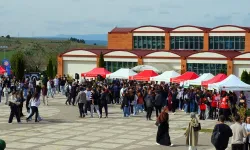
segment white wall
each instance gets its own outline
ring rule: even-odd
[[[200,53],[194,54],[188,57],[190,57],[190,58],[194,57],[198,57],[203,58],[201,57],[210,58],[226,58],[226,57],[220,54],[209,52],[204,52]]]
[[[136,57],[138,56],[134,54],[129,52],[123,51],[113,51],[115,52],[111,52],[104,55],[104,57],[107,56],[136,56]]]
[[[236,57],[234,58],[249,58],[250,60],[250,53],[245,53],[247,54],[243,54]]]
[[[93,53],[88,51],[82,50],[73,50],[75,51],[71,51],[64,54],[65,55],[91,55],[95,56],[96,54]]]
[[[146,57],[181,57],[176,54],[168,52],[156,52],[146,55]]]
[[[212,30],[213,31],[246,31],[242,29],[237,27],[229,26],[225,26],[223,27],[219,27]]]
[[[69,60],[76,61],[74,60],[88,61],[95,61],[98,59],[95,57],[63,57],[63,60]]]
[[[152,27],[148,26],[150,27],[142,27],[135,30],[133,31],[159,31],[157,32],[161,31],[165,31],[164,30],[156,27]]]
[[[195,27],[180,27],[173,30],[174,31],[204,31],[200,29]]]
[[[64,60],[63,63],[64,63],[63,66],[63,74],[68,74],[73,76],[74,78],[75,73],[79,73],[77,74],[81,75],[81,73],[87,72],[95,68],[96,68],[96,62],[94,61],[81,61],[77,60],[79,61],[68,60]]]
[[[168,58],[162,59],[157,59],[147,58],[143,58],[143,62],[146,63],[158,63],[156,62],[163,63],[172,63],[170,62],[177,63],[181,63],[181,59],[180,58],[178,59],[166,59]]]
[[[245,36],[245,33],[209,33],[209,36]]]
[[[241,77],[242,72],[245,70],[248,70],[246,71],[250,72],[250,64],[234,64],[234,73],[233,71],[234,75],[238,76],[236,77]]]
[[[170,33],[170,36],[204,36],[204,33]]]
[[[133,36],[165,36],[165,33],[133,33]]]
[[[113,57],[115,58],[104,58],[104,61],[109,61],[122,62],[138,62],[138,59],[136,58],[117,58]]]

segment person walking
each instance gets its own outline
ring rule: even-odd
[[[48,90],[47,92],[47,87],[43,85],[42,90],[42,97],[43,103],[44,105],[48,105],[48,99],[47,94]]]
[[[128,90],[124,91],[123,96],[123,100],[121,106],[122,111],[123,109],[124,117],[129,117],[130,115],[130,109],[129,111],[130,107],[130,102],[128,98],[128,91],[126,91]]]
[[[76,98],[76,103],[77,101],[78,105],[80,116],[78,117],[83,118],[85,117],[85,112],[84,111],[86,102],[87,104],[86,94],[87,93],[85,93],[83,88],[80,88],[80,92],[78,94]]]
[[[234,120],[235,118],[235,123],[229,127],[233,130],[232,131],[233,134],[231,142],[232,144],[232,150],[243,150],[244,148],[244,143],[243,138],[246,138],[249,134],[250,136],[250,132],[246,132],[245,128],[243,127],[242,127],[241,123],[241,119],[239,115],[235,115]]]
[[[154,98],[152,94],[152,90],[151,92],[150,90],[145,98],[145,101],[147,110],[146,119],[148,120],[152,120],[151,117],[153,109],[153,104]]]
[[[40,104],[39,94],[36,92],[30,102],[31,104],[31,108],[32,112],[31,113],[26,119],[27,123],[29,120],[30,118],[31,120],[31,118],[35,113],[35,122],[38,122],[38,116],[39,110],[38,112],[38,107]]]
[[[197,150],[197,148],[196,148],[198,144],[198,137],[199,131],[195,131],[197,130],[193,129],[199,127],[199,123],[194,112],[192,112],[191,115],[191,121],[190,121],[188,126],[184,134],[186,138],[186,145],[190,146],[189,147],[189,150]]]
[[[98,105],[100,98],[96,90],[95,89],[92,89],[91,93],[92,91],[91,98],[92,101],[91,106],[91,117],[93,117],[93,115],[94,109],[95,109],[100,119],[99,105],[98,107]]]
[[[225,150],[228,146],[229,138],[232,137],[233,134],[231,129],[228,125],[224,123],[225,121],[225,116],[221,115],[220,117],[219,115],[219,121],[215,126],[213,130],[213,133],[211,139],[212,143],[216,149],[217,150]],[[217,133],[216,132],[220,133],[218,137],[215,137]],[[218,139],[215,139],[216,138]]]
[[[5,98],[5,105],[7,105],[9,100],[10,87],[9,89],[7,84],[6,84],[3,90],[3,91]]]
[[[12,123],[14,115],[16,118],[18,123],[21,123],[19,109],[20,102],[17,101],[18,95],[19,94],[15,93],[14,98],[14,100],[12,101],[8,101],[8,105],[10,106],[10,110],[11,109],[8,123]]]
[[[158,145],[173,146],[173,144],[171,142],[169,134],[169,118],[168,109],[166,106],[163,111],[162,111],[157,119],[156,124],[158,127],[158,129],[156,139],[156,144]]]
[[[105,88],[103,88],[101,92],[100,100],[99,104],[100,118],[102,118],[102,108],[104,108],[106,116],[104,117],[107,118],[108,118],[108,110],[107,99],[108,93],[107,93]]]
[[[246,122],[242,124],[242,125],[246,131],[246,132],[250,132],[250,118],[249,115],[246,119]],[[250,136],[248,135],[246,139],[245,137],[244,146],[244,150],[250,150]]]
[[[90,87],[86,87],[88,88],[84,91],[86,93],[87,101],[86,105],[85,106],[85,113],[87,116],[87,112],[92,110],[91,109],[90,107],[91,107],[92,100],[91,99],[92,95]]]
[[[159,113],[160,115],[163,104],[161,92],[158,90],[157,92],[156,90],[155,102],[154,100],[155,105],[154,103],[156,112],[156,116],[157,118]]]

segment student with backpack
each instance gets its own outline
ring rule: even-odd
[[[216,149],[217,150],[225,150],[228,146],[229,138],[232,137],[233,134],[231,128],[226,124],[224,124],[225,118],[226,117],[222,115],[220,116],[219,117],[219,121],[215,126],[212,134],[211,141],[212,143]]]

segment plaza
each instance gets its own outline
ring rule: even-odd
[[[122,110],[120,109],[120,105],[109,105],[109,118],[98,118],[97,114],[91,119],[89,115],[84,118],[79,118],[78,108],[75,106],[65,106],[65,97],[57,95],[54,99],[49,99],[49,106],[43,106],[43,103],[39,108],[39,112],[43,120],[38,123],[33,121],[27,123],[22,117],[22,123],[18,124],[14,118],[13,123],[8,125],[8,119],[10,111],[9,107],[1,103],[0,106],[1,113],[0,114],[0,138],[5,140],[7,144],[7,150],[19,150],[23,149],[28,150],[109,150],[114,149],[127,150],[131,149],[138,150],[142,149],[145,150],[159,150],[163,149],[178,150],[183,150],[187,149],[185,144],[184,129],[187,126],[190,119],[189,115],[179,111],[174,115],[170,114],[170,133],[171,141],[176,146],[172,147],[157,146],[155,140],[157,131],[157,127],[155,125],[155,112],[153,112],[153,121],[147,121],[145,118],[145,113],[141,113],[138,115],[127,118],[123,118]],[[200,132],[198,149],[207,150],[212,150],[214,149],[210,141],[211,133],[204,133]],[[201,121],[201,128],[212,129],[217,121],[210,120]],[[22,111],[25,112],[26,108]]]

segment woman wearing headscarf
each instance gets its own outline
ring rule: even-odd
[[[169,134],[169,118],[168,109],[166,106],[163,111],[162,111],[160,115],[157,119],[156,124],[158,127],[158,129],[156,139],[156,144],[161,145],[169,146],[173,146],[173,144],[171,144],[171,142]]]
[[[198,145],[198,137],[199,131],[195,130],[195,128],[199,127],[199,123],[196,117],[195,113],[191,113],[191,121],[190,121],[185,133],[184,134],[186,137],[186,145],[190,146],[189,147],[189,150],[197,150],[196,146]]]

